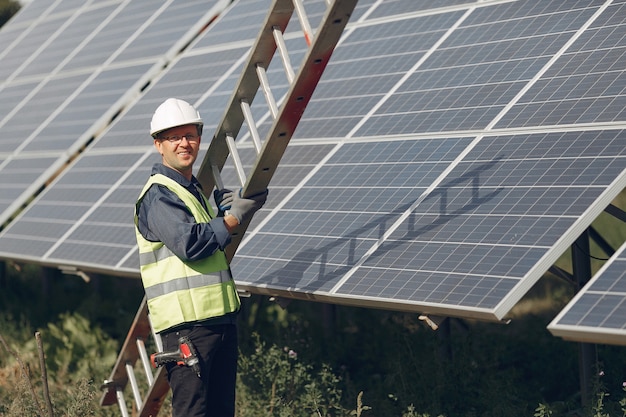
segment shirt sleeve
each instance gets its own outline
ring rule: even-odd
[[[211,255],[218,250],[222,250],[230,243],[231,238],[221,217],[212,220],[208,223],[197,223],[191,213],[181,199],[174,193],[165,187],[158,185],[153,185],[147,192],[139,206],[138,213],[138,228],[143,237],[150,241],[159,241],[164,243],[172,252],[184,261],[196,261]]]

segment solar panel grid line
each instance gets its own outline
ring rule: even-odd
[[[552,143],[550,142],[549,142],[547,143]],[[521,246],[523,246],[522,244]]]
[[[75,230],[84,222],[84,220],[90,216],[92,212],[98,208],[100,202],[104,201],[108,197],[117,190],[117,189],[133,171],[139,167],[143,161],[152,155],[152,150],[150,150],[145,152],[140,158],[139,156],[133,166],[116,181],[114,185],[104,192],[97,202],[90,207],[90,209],[86,210],[79,220],[74,223],[57,241],[43,256],[44,259],[49,257],[71,234]]]
[[[312,168],[306,176],[301,180],[299,184],[293,187],[293,188],[259,224],[253,228],[248,229],[241,241],[239,248],[245,247],[246,243],[252,239],[263,227],[266,224],[294,197],[297,193],[324,165],[329,160],[330,160],[341,147],[341,143],[339,143],[330,150],[328,152],[316,166]]]
[[[134,41],[145,28],[151,24],[159,13],[167,9],[168,3],[162,5],[158,12],[153,14],[151,18],[146,20],[139,29],[122,44],[105,62],[99,69],[95,70],[91,75],[76,91],[74,97],[84,88],[90,84],[108,65],[112,63],[125,47]],[[127,103],[131,97],[135,94],[134,91],[139,91],[140,87],[145,84],[150,80],[154,78],[155,74],[163,64],[158,62],[153,65],[152,70],[147,72],[142,78],[137,81],[136,88],[129,89],[128,93],[117,101],[119,104],[112,105],[108,113],[104,113],[101,117],[102,122],[107,122],[114,114],[118,112],[118,108],[122,107],[124,103]],[[83,145],[78,143],[74,146],[79,147]],[[212,14],[214,9],[212,9],[207,13]],[[183,38],[183,43],[188,41]],[[96,123],[96,125],[102,125],[102,123]],[[70,102],[72,97],[68,97]],[[40,133],[35,131],[35,134]],[[98,130],[102,128],[97,127]],[[171,48],[176,49],[177,47]]]
[[[75,10],[72,14],[61,26],[57,28],[55,32],[52,36],[48,36],[46,40],[40,45],[38,49],[25,60],[22,63],[19,67],[0,84],[0,91],[18,77],[23,70],[29,67],[34,60],[42,53],[49,49],[50,45],[62,35],[65,30],[71,27],[84,11],[89,9],[89,7],[93,2],[93,0],[87,0],[82,7]],[[46,76],[48,77],[57,72],[62,65],[60,64]]]
[[[24,202],[21,197],[24,195],[35,195],[39,190],[42,182],[34,180],[24,188],[20,186],[18,197],[12,198],[8,205],[0,213],[0,225],[2,225],[6,222],[23,206]],[[56,158],[55,160],[50,162],[49,164],[39,177],[44,177],[49,178],[64,167],[65,163],[65,160],[61,158]],[[13,160],[12,158],[8,158],[0,164],[0,170],[4,169],[5,166]]]
[[[624,68],[625,63],[623,51],[623,19],[614,17],[624,15],[625,5],[613,3],[564,56],[565,61],[558,67],[546,74],[546,79],[536,87],[519,104],[515,114],[503,120],[502,125],[510,127],[532,123],[538,124],[585,122],[597,120],[623,120],[623,106],[610,97],[601,97],[602,81],[607,78],[597,71],[599,65],[606,71]],[[584,88],[574,89],[569,86],[577,79],[586,79]],[[623,91],[623,82],[610,87],[613,92]],[[601,98],[594,98],[592,93],[597,94]],[[621,35],[615,36],[616,31]],[[569,120],[563,119],[568,116]]]
[[[478,53],[474,53],[471,57],[472,59],[468,61],[469,60],[463,60],[463,62],[467,62],[465,61],[471,62],[472,60],[476,61],[476,58],[480,58],[484,53],[482,54]],[[432,125],[437,123],[435,121],[431,122],[426,120],[423,124],[424,127],[428,126],[429,122]],[[428,86],[429,84],[427,80],[425,80],[417,79],[424,83],[422,85]],[[498,50],[506,50],[507,45],[503,45],[500,49],[499,47]],[[445,117],[445,112],[441,112],[441,114],[440,118]],[[552,56],[552,52],[550,52],[548,56]],[[417,128],[418,130],[423,126],[418,126]],[[429,68],[432,64],[431,65],[427,65],[426,68]],[[542,44],[539,42],[537,42],[537,44]],[[462,37],[463,40],[466,37]],[[433,131],[432,127],[430,130]],[[521,27],[523,28],[525,25]],[[468,55],[468,59],[470,58]],[[444,47],[442,50],[445,49]],[[468,48],[463,48],[466,49]]]
[[[394,94],[397,90],[410,76],[414,72],[436,51],[439,46],[443,44],[448,37],[454,32],[472,12],[475,9],[468,9],[430,48],[395,85],[384,95],[382,99],[367,112],[366,116],[351,129],[346,136],[351,137],[364,125],[368,118],[370,116],[375,113],[383,105],[386,100]]]
[[[0,60],[3,60],[7,54],[8,54],[19,44],[21,40],[25,38],[38,26],[37,22],[44,20],[48,14],[52,11],[57,3],[64,0],[57,0],[52,3],[41,13],[37,16],[34,23],[28,25],[14,38],[12,40],[10,44],[6,45],[2,51],[0,51]],[[0,29],[0,39],[2,39],[9,30],[13,30],[15,26],[20,25],[19,21],[21,20],[22,16],[26,14],[26,10],[35,9],[31,2],[19,8],[21,9],[4,25]],[[27,24],[27,21],[20,24]]]
[[[43,173],[44,177],[39,181],[36,181],[24,190],[24,194],[31,195],[38,190],[44,180],[50,176],[46,172],[56,172],[59,167],[62,166],[69,153],[81,149],[84,144],[96,131],[101,129],[115,114],[119,110],[116,110],[132,97],[146,81],[141,79],[136,83],[137,87],[131,89],[114,103],[108,111],[103,112],[98,121],[95,122],[91,130],[87,132],[71,146],[67,149],[65,154],[62,153],[58,156],[64,160],[60,160],[52,166],[52,171],[49,170]],[[43,131],[47,123],[54,119],[64,109],[64,105],[58,105],[53,112],[44,123],[40,124],[38,128],[33,132],[29,138],[22,140],[19,146],[7,160],[3,161],[3,165],[9,164],[13,156],[19,156],[20,152],[29,146],[30,139],[35,139],[39,133]],[[91,73],[91,77],[87,80],[72,94],[66,94],[67,97],[64,103],[70,103],[79,93],[82,88],[87,86],[107,67],[101,66]],[[136,38],[140,30],[129,37],[117,51],[117,52],[111,55],[105,63],[112,62],[115,57],[123,47]],[[22,204],[20,199],[16,199],[3,214],[6,219],[11,215],[12,210],[17,210]],[[149,19],[141,26],[145,28],[152,20]],[[144,75],[144,78],[149,78],[153,75],[149,73]],[[155,64],[152,73],[158,68],[160,64]],[[215,13],[215,9],[209,9],[208,14]],[[122,6],[129,4],[126,1]],[[122,67],[119,63],[114,65]],[[37,92],[36,88],[31,92]],[[106,20],[101,24],[106,24]],[[112,18],[112,14],[108,17]]]
[[[170,4],[172,0],[170,0],[163,3],[163,4],[159,9],[143,22],[141,26],[120,45],[118,49],[109,56],[100,67],[101,72],[103,67],[112,65],[115,60],[123,50],[142,34],[141,33],[157,18],[157,16],[166,9],[168,4]],[[112,14],[107,17],[106,22],[103,21],[102,29],[118,16],[118,14],[125,12],[125,9],[133,0],[124,0],[116,10]],[[63,62],[64,66],[68,63],[70,59],[74,57],[79,51],[74,51],[72,55]],[[93,36],[89,37],[89,41],[98,33],[92,33]]]
[[[100,74],[100,70],[94,72],[86,79],[70,94],[65,97],[65,100],[52,111],[45,120],[34,129],[29,136],[23,139],[20,144],[13,152],[6,162],[18,155],[33,141],[37,140],[38,136],[43,130],[47,128],[48,124],[64,111],[67,105],[73,101],[81,92],[85,88]],[[31,97],[35,95],[43,84],[41,84],[32,90],[32,94],[16,106],[16,113],[21,109],[20,105],[23,105],[29,101]],[[78,140],[74,146],[79,148],[83,146],[84,140],[82,141]],[[116,108],[110,110],[111,115],[117,112]],[[101,117],[107,120],[110,115],[105,114]],[[72,147],[70,147],[67,152],[71,151]],[[2,126],[0,122],[0,127]]]
[[[377,242],[370,247],[366,252],[354,265],[349,272],[345,273],[342,279],[340,279],[330,291],[330,293],[337,293],[340,289],[350,278],[360,266],[364,264],[371,255],[406,221],[411,214],[430,194],[436,190],[447,177],[448,175],[465,157],[478,143],[483,137],[477,136],[448,166],[415,201],[412,205],[403,212],[386,231]]]
[[[610,4],[612,0],[607,0],[593,15],[563,46],[537,73],[517,94],[500,112],[487,126],[485,130],[489,130],[495,126],[514,105],[555,63],[574,43],[604,11]]]
[[[88,214],[75,222],[76,224],[73,230],[69,230],[61,240],[59,240],[59,244],[61,244],[69,238],[73,231],[79,227],[83,226],[88,218]],[[122,264],[136,252],[135,248],[130,248],[117,264],[116,267]],[[228,77],[228,73],[223,75],[221,80],[213,84],[209,90],[209,94],[214,89],[219,88],[220,83],[224,81]],[[137,169],[135,165],[128,168],[127,176]],[[153,156],[153,152],[152,147],[149,147],[146,156]],[[94,203],[94,207],[100,206],[103,200],[102,198],[100,201]],[[100,151],[103,154],[110,153],[110,150],[105,149]],[[172,66],[176,64],[182,57],[173,61]],[[53,252],[55,248],[51,248],[48,252],[48,256]],[[233,65],[233,70],[237,68],[237,64]],[[241,57],[245,58],[245,53]],[[202,98],[197,101],[202,101]],[[143,150],[146,151],[144,146]],[[113,154],[116,154],[114,150]]]
[[[343,40],[349,37],[354,28],[359,26],[359,23],[363,22],[372,11],[375,10],[378,4],[374,4],[360,17],[356,23],[348,22],[346,29],[342,37],[337,44],[337,48],[342,44]],[[258,125],[262,124],[272,119],[269,110],[258,119]],[[237,143],[244,143],[250,139],[250,132],[244,132],[244,134],[237,138]],[[285,39],[291,39],[300,38],[302,35],[298,32],[293,33],[289,33],[285,35]],[[438,9],[428,11],[427,14],[433,14],[440,13],[442,12]],[[284,99],[283,95],[276,103],[280,105]],[[389,21],[389,17],[382,20],[385,22]],[[376,23],[380,24],[381,20]],[[424,13],[420,13],[422,16]]]
[[[120,258],[114,266],[115,269],[122,269],[127,262],[134,256],[136,255],[138,249],[135,245],[131,250],[127,251],[127,253],[121,257]],[[133,271],[135,273],[137,272],[134,268]]]
[[[349,292],[330,294],[326,291],[321,289],[308,289],[304,292],[302,288],[292,287],[276,287],[269,283],[258,283],[253,285],[238,282],[238,288],[259,294],[277,297],[284,297],[319,302],[360,307],[379,308],[395,311],[400,311],[412,313],[416,312],[415,304],[410,300],[411,292],[404,294],[400,293],[397,297],[383,297],[361,294],[356,295]],[[490,309],[478,307],[452,304],[430,301],[420,303],[422,313],[447,317],[460,317],[472,319],[493,321]],[[376,272],[376,277],[373,282],[377,281],[383,283],[391,281],[385,279],[385,275],[390,272],[396,273],[404,277],[407,284],[411,284],[412,271],[403,269],[396,270],[390,269],[382,269]],[[432,287],[426,292],[432,294],[437,290],[439,283],[444,281],[444,274],[437,272],[442,278],[436,280]],[[477,280],[484,276],[476,276]]]
[[[138,31],[136,31],[134,35],[128,38],[122,46],[113,54],[109,57],[105,65],[113,61],[120,52],[138,36],[138,34],[142,32],[142,28],[145,29],[152,22],[156,15],[155,13],[152,18],[143,23],[142,27]],[[96,74],[98,74],[104,67],[101,66],[100,68],[93,72],[92,76],[82,84],[84,86],[94,79]],[[115,14],[110,14],[101,25],[100,27],[106,26],[109,19],[113,19]],[[124,6],[128,5],[128,1],[117,8],[116,12],[120,12]],[[12,114],[16,113],[19,109],[20,106],[18,104],[13,110]],[[172,2],[167,2],[161,7],[161,11],[165,10],[166,6]],[[84,43],[89,41],[90,37],[87,37],[81,45],[84,45]],[[71,59],[72,54],[64,61]],[[62,67],[64,63],[61,63],[58,68]],[[46,78],[49,79],[53,75],[51,74]],[[25,99],[22,103],[26,101],[31,95]],[[5,120],[7,120],[10,116],[9,114]],[[74,52],[80,49],[76,48]],[[96,31],[91,33],[93,35]],[[212,10],[208,13],[212,13]]]
[[[135,55],[140,54],[156,56],[161,56],[164,64],[170,61],[191,47],[206,30],[206,28],[213,25],[215,21],[221,15],[231,2],[230,0],[214,0],[209,3],[203,0],[188,1],[170,0],[163,4],[151,18],[149,22],[145,22],[142,26],[142,34],[144,38],[141,43],[137,40],[128,43],[126,47],[120,50],[120,54],[112,62],[126,62],[135,59]],[[161,36],[170,36],[176,40],[165,53],[152,47],[153,43],[157,44],[162,42]],[[179,19],[183,21],[194,18],[187,27],[180,25],[187,31],[180,34],[177,25],[171,26],[176,29],[171,29],[168,24],[170,19]],[[194,8],[200,8],[200,12],[196,14]],[[165,28],[161,27],[165,23]],[[148,49],[144,53],[143,49]]]
[[[348,23],[347,29],[352,29],[396,22],[400,20],[410,20],[415,18],[432,16],[461,11],[465,11],[471,9],[491,7],[495,5],[510,3],[518,0],[486,0],[482,1],[469,1],[465,3],[457,4],[453,5],[411,10],[398,12],[397,14],[390,14],[379,17],[370,17],[378,11],[384,9],[387,5],[385,2],[379,1],[374,2],[359,18]]]
[[[23,108],[25,104],[57,74],[71,57],[72,53],[76,53],[94,36],[98,29],[105,27],[105,24],[111,16],[109,18],[105,18],[105,21],[94,31],[93,31],[74,49],[69,58],[67,57],[58,64],[55,69],[48,73],[35,88],[32,89],[30,93],[19,102],[13,108],[0,122],[0,129],[9,120]],[[9,83],[11,78],[0,86],[0,92],[2,91],[3,87]],[[95,77],[93,76],[88,78],[83,82],[83,86]],[[71,17],[78,18],[80,10],[78,11]],[[42,45],[42,50],[48,47],[49,43]],[[50,37],[48,42],[52,42],[55,37]],[[66,22],[68,27],[74,20]],[[60,31],[64,30],[65,25],[58,30]],[[57,108],[57,115],[62,109]],[[19,152],[21,148],[18,148],[15,152]],[[29,64],[28,60],[25,64]],[[31,135],[32,138],[35,135]]]
[[[205,92],[199,95],[197,99],[194,99],[194,103],[200,107],[206,100],[209,97],[222,87],[235,72],[238,68],[242,60],[245,60],[246,54],[242,53],[234,63],[228,64],[228,68],[222,72],[219,76],[208,88]],[[170,70],[169,72],[162,72],[151,79],[151,84],[146,90],[145,97],[141,100],[146,101],[150,100],[156,102],[166,93],[161,92],[161,87],[170,82],[168,79],[174,71]],[[119,126],[114,123],[94,142],[94,147],[92,152],[101,153],[116,153],[115,148],[103,148],[99,146],[107,141],[106,134],[116,130]],[[203,57],[204,53],[199,54],[195,53],[188,55],[187,54],[174,58],[168,67],[175,69],[181,66],[180,61],[188,60],[188,58],[196,56]],[[137,107],[128,106],[121,115],[120,120],[125,116],[130,116],[129,113],[135,111]],[[210,52],[221,51],[223,48],[214,48]],[[208,121],[204,121],[206,130],[210,127]],[[148,109],[142,117],[149,118]],[[203,143],[200,149],[206,149],[207,144]],[[145,144],[136,148],[139,149],[145,149]],[[152,96],[159,96],[153,99]]]

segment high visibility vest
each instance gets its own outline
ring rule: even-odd
[[[184,261],[179,258],[161,242],[151,242],[144,238],[139,231],[137,214],[139,206],[147,191],[154,183],[165,186],[179,197],[189,209],[198,223],[208,223],[213,215],[211,207],[204,195],[202,195],[209,213],[192,193],[172,179],[162,174],[155,174],[150,177],[138,199],[135,211],[135,229],[139,251],[141,275],[146,295],[150,319],[155,331],[159,332],[180,324],[199,321],[221,316],[239,310],[240,302],[225,254],[220,249],[209,257],[196,261]]]

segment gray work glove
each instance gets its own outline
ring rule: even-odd
[[[232,190],[224,188],[220,190],[215,189],[213,194],[215,202],[218,208],[218,217],[223,217],[225,213],[224,212],[230,208],[230,201],[226,207],[223,203],[224,199],[227,194],[232,194]],[[232,203],[232,197],[230,197],[231,201]]]
[[[224,194],[219,205],[226,213],[234,216],[238,221],[241,224],[249,219],[257,211],[263,206],[267,198],[268,192],[267,188],[264,192],[245,198],[241,196],[241,189],[234,192],[228,192]]]

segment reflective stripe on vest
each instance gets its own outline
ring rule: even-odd
[[[198,261],[182,261],[161,242],[152,242],[145,239],[138,230],[137,209],[148,189],[155,184],[163,185],[173,192],[184,202],[198,223],[208,223],[213,215],[209,202],[202,194],[209,212],[208,213],[194,195],[175,181],[161,174],[156,174],[151,176],[141,193],[136,205],[135,216],[135,229],[139,251],[141,275],[145,290],[152,324],[156,332],[187,322],[199,321],[237,311],[241,305],[224,251],[216,251],[213,255]]]

